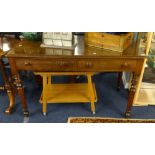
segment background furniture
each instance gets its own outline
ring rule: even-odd
[[[113,51],[88,47],[84,45],[84,37],[80,36],[76,37],[77,43],[75,50],[61,50],[45,48],[40,48],[40,42],[36,42],[26,41],[18,42],[14,48],[8,52],[7,56],[9,60],[10,65],[13,79],[16,84],[18,92],[20,96],[23,109],[25,117],[29,115],[24,91],[21,80],[19,75],[19,71],[24,70],[38,72],[105,72],[103,71],[110,72],[124,72],[122,71],[132,72],[133,74],[129,95],[127,107],[125,112],[125,116],[128,117],[130,116],[133,103],[137,87],[138,82],[142,71],[142,66],[144,62],[146,57],[145,53],[138,48],[140,45],[135,42],[127,49],[121,53]]]
[[[19,37],[21,34],[21,32],[0,32],[0,37],[8,36],[11,37],[18,39],[19,39]]]
[[[43,115],[46,115],[47,111],[46,108],[47,103],[80,103],[84,102],[89,103],[90,101],[91,106],[91,110],[94,115],[95,113],[95,106],[94,102],[98,101],[97,100],[95,86],[92,82],[92,77],[94,73],[88,72],[37,72],[36,75],[38,75],[42,76],[43,80],[43,88],[42,93],[40,99],[41,104],[42,102],[43,108]],[[64,75],[70,76],[79,75],[84,75],[87,77],[88,83],[61,84],[54,84],[52,81],[52,76],[61,76]]]
[[[154,93],[155,85],[152,85],[148,83],[143,83],[142,80],[143,82],[143,77],[145,72],[145,68],[147,63],[147,59],[144,60],[146,61],[144,61],[142,70],[140,78],[138,85],[138,86],[135,97],[134,102],[135,105],[153,105],[155,104],[155,100]],[[147,32],[149,33],[145,33],[146,37],[146,47],[145,54],[148,55],[149,55],[149,50],[150,52],[151,45],[153,34],[153,32]],[[139,33],[140,38],[142,34],[143,33]]]
[[[139,93],[141,85],[144,72],[147,59],[147,56],[144,60],[144,61],[142,65],[142,69],[139,81],[138,80],[137,90],[135,95],[134,102],[135,104],[137,101],[137,100]],[[152,37],[153,33],[152,32],[148,32],[147,35],[146,46],[146,50],[144,50],[146,56],[147,55],[148,55],[150,49]],[[139,37],[140,39],[142,34],[140,33],[139,33]]]
[[[102,48],[115,51],[122,52],[130,46],[132,42],[133,38],[133,32],[117,32],[113,33],[107,32],[86,32],[85,35],[85,41],[88,46],[99,47],[97,48]]]
[[[4,81],[4,85],[2,86],[0,86],[0,90],[4,90],[2,91],[6,90],[9,98],[10,103],[8,108],[7,108],[5,112],[7,113],[5,114],[10,114],[12,112],[13,106],[15,99],[14,93],[15,93],[11,82],[10,82],[7,73],[6,75],[5,65],[3,61],[4,56],[5,58],[5,54],[0,48],[0,69],[2,76],[2,77]]]

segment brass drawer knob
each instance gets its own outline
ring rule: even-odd
[[[125,63],[121,65],[122,68],[130,66],[128,64],[128,63],[125,62]]]
[[[31,62],[25,62],[25,64],[24,62],[25,66],[31,66],[32,65]]]
[[[60,62],[58,62],[60,61],[56,62],[56,65],[60,67],[60,66],[64,67],[62,66],[66,67],[72,65],[74,63],[68,62],[62,62],[64,61]]]
[[[92,68],[92,62],[87,62],[86,65],[86,67],[90,68],[91,66]]]

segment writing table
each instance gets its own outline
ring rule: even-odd
[[[130,117],[132,107],[134,99],[137,86],[142,69],[143,64],[146,57],[145,53],[139,46],[138,42],[134,42],[130,47],[123,52],[117,52],[109,50],[101,49],[99,48],[89,47],[84,44],[84,40],[83,36],[76,36],[77,45],[74,50],[63,49],[45,48],[40,47],[41,42],[25,41],[17,41],[15,45],[10,50],[7,55],[10,65],[11,69],[12,77],[16,86],[21,100],[24,116],[28,116],[29,114],[27,105],[23,86],[20,78],[19,71],[23,70],[37,72],[124,72],[122,71],[128,72],[132,72],[133,74],[131,83],[131,87],[129,93],[128,101],[125,113],[125,117]],[[10,113],[12,109],[11,107]]]

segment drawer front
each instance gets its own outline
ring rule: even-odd
[[[43,60],[35,59],[16,59],[16,65],[19,71],[20,70],[24,70],[41,71],[72,71],[77,70],[77,63],[75,61],[71,60],[60,60],[62,59],[54,60],[47,60],[41,59]]]
[[[134,71],[136,68],[137,60],[127,60],[119,59],[115,60],[111,59],[86,59],[82,58],[84,59],[58,59],[54,60],[50,59],[45,60],[43,59],[16,59],[16,65],[19,71],[20,70],[24,70],[41,71],[91,71],[95,72],[104,71]]]
[[[96,71],[94,72],[99,71],[134,71],[136,68],[137,60],[122,60],[124,59],[117,60],[107,59],[93,60],[89,59],[91,60],[80,60],[78,63],[78,69],[81,71]]]

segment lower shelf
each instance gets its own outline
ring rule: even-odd
[[[46,99],[47,103],[76,103],[89,102],[91,101],[89,91],[88,84],[79,84],[75,83],[77,84],[54,84],[47,86],[45,92],[46,90]],[[95,86],[93,83],[93,90],[95,97],[95,103],[97,100],[97,98]],[[42,103],[42,96],[41,94],[40,102]]]

